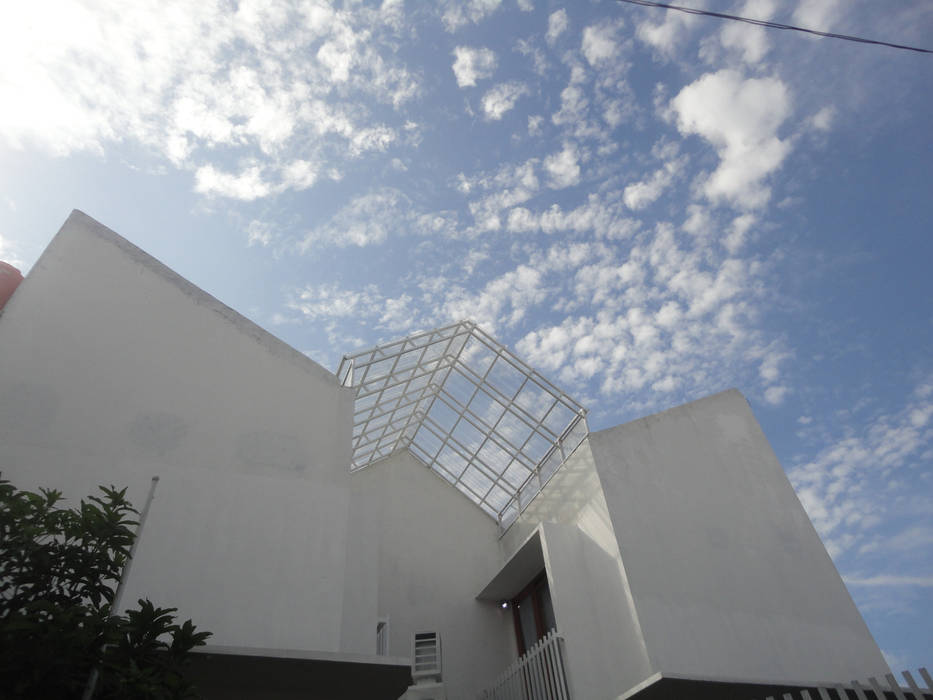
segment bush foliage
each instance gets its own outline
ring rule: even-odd
[[[175,624],[175,608],[157,608],[149,600],[139,599],[137,607],[117,616],[111,608],[116,590],[134,540],[137,512],[125,498],[125,489],[100,487],[100,494],[81,501],[77,508],[63,508],[61,492],[43,488],[37,493],[19,490],[0,478],[0,687],[5,698],[81,698],[92,672],[99,674],[93,698],[196,698],[184,675],[188,651],[204,643],[211,633],[198,632],[190,620]]]

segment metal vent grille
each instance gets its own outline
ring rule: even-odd
[[[421,632],[415,634],[413,639],[412,668],[412,676],[416,684],[419,680],[432,679],[440,683],[442,676],[441,645],[439,634],[435,632]]]

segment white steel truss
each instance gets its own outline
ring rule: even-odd
[[[421,333],[344,357],[336,374],[344,385],[356,387],[351,471],[361,470],[405,448],[497,520],[503,530],[513,521],[588,434],[584,408],[469,320]]]

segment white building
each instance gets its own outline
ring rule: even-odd
[[[630,423],[588,435],[583,409],[481,331],[465,321],[348,358],[336,376],[272,336],[90,218],[75,211],[0,313],[0,469],[18,488],[55,487],[75,502],[102,484],[126,485],[137,507],[146,500],[153,475],[161,477],[128,581],[126,602],[145,596],[214,633],[196,669],[206,697],[397,697],[409,682],[415,633],[438,634],[442,667],[408,695],[471,700],[492,687],[524,649],[554,627],[532,668],[553,696],[565,686],[572,698],[759,697],[783,688],[888,673],[887,666],[743,396],[733,389]],[[529,675],[511,689],[534,690]]]

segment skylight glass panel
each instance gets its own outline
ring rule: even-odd
[[[587,434],[584,408],[471,322],[463,322],[421,333],[345,357],[337,373],[343,385],[357,387],[353,433],[351,471],[365,468],[405,448],[499,522],[501,529],[508,527]]]
[[[503,356],[499,356],[496,360],[487,376],[487,380],[489,384],[496,388],[508,399],[512,399],[521,388],[524,383],[526,376],[507,360]]]

